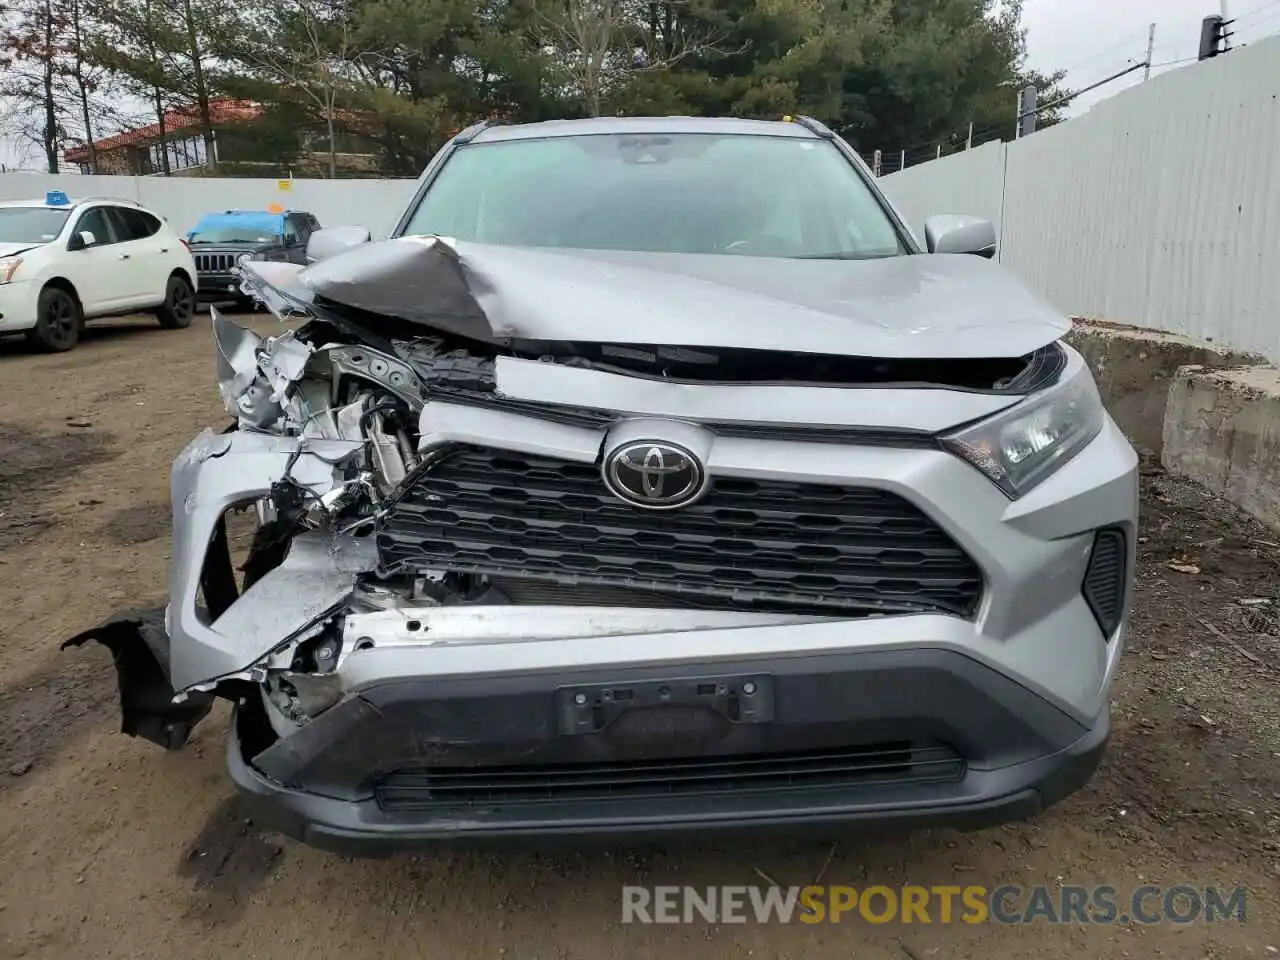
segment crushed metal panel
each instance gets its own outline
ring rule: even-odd
[[[227,508],[248,504],[269,494],[285,474],[320,498],[338,485],[339,475],[335,467],[362,449],[361,442],[295,438],[241,431],[218,437],[203,433],[175,460],[171,482],[171,499],[175,512],[169,586],[170,599],[169,630],[174,639],[172,677],[175,688],[180,690],[238,672],[263,654],[272,643],[251,647],[257,636],[224,635],[212,629],[198,614],[197,599],[208,545]],[[294,565],[309,561],[323,570],[346,569],[349,557],[358,556],[361,546],[371,551],[373,546],[343,544],[335,544],[334,558],[320,563],[305,548],[291,559]]]
[[[256,651],[241,667],[247,667],[315,622],[341,603],[353,588],[355,576],[376,566],[376,552],[372,539],[319,533],[307,533],[296,536],[284,561],[253,584],[210,628],[233,642],[243,651]]]

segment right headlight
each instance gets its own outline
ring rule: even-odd
[[[1022,496],[1053,474],[1093,440],[1101,431],[1105,418],[1105,410],[1095,383],[1086,365],[1081,364],[1076,371],[1054,386],[986,420],[944,438],[945,445],[987,475],[1011,500]]]

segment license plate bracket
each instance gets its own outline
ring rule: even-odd
[[[766,674],[676,678],[575,685],[557,688],[557,701],[562,735],[581,735],[595,733],[605,729],[623,714],[631,710],[670,707],[701,707],[715,711],[732,724],[756,724],[772,722],[774,715],[773,678]]]

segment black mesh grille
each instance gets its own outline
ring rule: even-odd
[[[892,743],[864,747],[757,755],[569,764],[521,765],[470,768],[440,767],[397,771],[380,780],[375,793],[383,810],[402,812],[477,803],[534,803],[571,800],[582,801],[688,795],[738,794],[754,790],[811,790],[823,787],[945,782],[960,779],[966,770],[964,760],[949,746],[935,744]]]
[[[1125,534],[1119,529],[1105,529],[1097,532],[1093,548],[1082,586],[1082,592],[1104,635],[1109,639],[1118,627],[1123,612],[1127,562]]]
[[[611,495],[594,465],[463,446],[430,465],[380,518],[376,539],[383,564],[392,571],[422,566],[575,585],[613,586],[699,599],[698,605],[840,612],[942,611],[965,616],[973,613],[981,592],[981,574],[971,558],[921,510],[893,493],[871,488],[716,477],[708,494],[696,503],[667,513],[636,509]]]

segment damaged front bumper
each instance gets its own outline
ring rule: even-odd
[[[199,435],[173,463],[170,603],[162,615],[119,618],[71,640],[99,639],[116,655],[126,732],[178,747],[218,695],[236,703],[230,770],[265,822],[316,845],[364,853],[457,836],[645,833],[862,820],[980,824],[1033,813],[1080,786],[1096,766],[1108,736],[1108,688],[1123,645],[1136,540],[1136,457],[1109,419],[1054,473],[1016,499],[938,439],[946,432],[999,415],[1054,378],[1081,375],[1079,355],[1042,348],[999,388],[680,381],[581,358],[560,363],[460,348],[446,337],[351,343],[345,314],[326,314],[294,273],[260,294],[273,311],[307,313],[316,326],[266,341],[214,315],[220,386],[236,429]],[[636,506],[667,464],[654,444],[695,464],[705,486],[672,513]],[[239,576],[227,537],[229,515],[253,508],[260,522]],[[631,499],[606,465],[638,447]]]
[[[959,652],[931,645],[949,630],[935,621],[888,633],[919,648],[860,650],[834,644],[839,628],[807,627],[636,637],[636,643],[663,660],[636,667],[634,651],[609,666],[569,662],[609,642],[520,644],[522,665],[544,657],[557,667],[536,672],[506,670],[502,650],[493,650],[492,673],[477,675],[471,662],[459,676],[386,676],[376,664],[360,667],[369,683],[289,738],[272,741],[255,711],[239,711],[229,746],[230,773],[259,821],[308,844],[348,855],[375,855],[452,839],[701,836],[712,830],[825,828],[866,823],[973,828],[1033,815],[1086,783],[1103,754],[1109,729],[1106,710],[1086,724],[1055,708],[1011,678]],[[642,709],[611,715],[609,725],[597,731],[589,715],[602,691],[627,691],[634,697],[713,700],[712,686],[727,686],[741,700],[767,700],[763,717],[668,712],[649,724]],[[743,632],[756,635],[757,655],[744,651]]]

